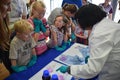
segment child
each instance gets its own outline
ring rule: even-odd
[[[51,48],[55,48],[56,50],[61,51],[65,50],[66,46],[65,44],[67,41],[67,36],[66,38],[67,34],[66,23],[68,23],[67,17],[66,19],[65,16],[61,15],[60,15],[56,16],[56,17],[54,21],[54,23],[55,24],[51,25],[50,29],[51,33],[50,40],[48,43],[48,46]]]
[[[45,41],[46,36],[50,35],[49,34],[49,30],[46,29],[41,20],[44,16],[45,12],[45,6],[43,2],[41,1],[37,1],[33,2],[33,3],[31,7],[31,15],[29,19],[27,20],[33,25],[34,29],[34,33],[33,36],[35,40],[37,43],[37,45],[35,49],[36,49],[37,56],[38,55],[39,55],[46,51],[47,50],[46,39]]]
[[[76,42],[79,43],[83,44],[88,45],[88,39],[91,32],[91,30],[84,30],[79,27],[80,30],[77,32],[78,31],[75,32],[76,38]],[[78,28],[77,27],[77,29],[78,29]]]
[[[73,42],[75,42],[76,37],[74,33],[75,33],[75,24],[74,24],[72,19],[68,17],[67,17],[69,21],[66,27],[67,27],[68,31],[68,36],[70,41],[71,40]]]
[[[64,23],[63,27],[62,27],[64,31],[65,37],[66,40],[64,40],[68,42],[66,43],[69,43],[69,46],[71,41],[74,42],[75,38],[74,32],[75,30],[75,26],[73,22],[72,23],[72,19],[66,16],[65,15],[63,19]]]
[[[24,20],[19,20],[21,21],[17,21],[14,25],[14,27],[16,34],[14,38],[13,38],[10,44],[10,53],[9,57],[11,61],[11,66],[12,64],[11,68],[16,72],[19,72],[27,69],[27,67],[29,67],[35,64],[37,59],[35,50],[34,46],[35,48],[36,44],[34,40],[31,35],[31,33],[33,30],[32,26],[31,25],[28,21]]]

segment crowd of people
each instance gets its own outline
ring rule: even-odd
[[[120,32],[120,24],[117,23],[112,20],[112,16],[113,10],[112,5],[110,5],[110,0],[105,0],[104,3],[99,3],[101,4],[97,5],[90,3],[86,0],[73,0],[63,0],[62,7],[60,8],[56,8],[52,11],[47,20],[46,20],[44,16],[46,11],[46,7],[43,1],[31,0],[30,1],[30,2],[26,4],[23,0],[0,0],[0,55],[0,79],[4,79],[14,72],[20,72],[25,70],[29,67],[33,66],[36,63],[38,55],[42,55],[46,51],[51,48],[52,48],[58,51],[64,51],[68,45],[70,45],[71,42],[74,43],[76,42],[79,43],[89,46],[90,51],[90,55],[88,59],[86,64],[82,65],[63,66],[58,69],[63,73],[67,72],[75,77],[79,78],[90,79],[97,76],[97,80],[119,80],[120,78],[120,70],[119,72],[120,64],[120,40],[119,36]],[[118,1],[119,5],[119,10],[120,8],[120,0]],[[49,36],[49,41],[48,39]]]

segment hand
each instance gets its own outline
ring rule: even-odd
[[[33,19],[33,22],[35,26],[39,26],[39,23],[38,19]]]
[[[55,46],[55,49],[59,51],[63,51],[65,50],[61,47],[57,46]]]
[[[68,39],[67,44],[70,46],[71,45],[71,41],[69,40]]]
[[[48,36],[50,35],[50,30],[48,29],[46,29],[46,31],[45,35]]]
[[[12,66],[10,67],[14,70],[12,71],[19,72],[27,69],[27,67],[25,66]]]
[[[68,72],[68,70],[69,66],[62,66],[55,71],[59,71],[63,73]]]
[[[67,44],[67,42],[63,42],[62,46],[61,46],[65,51]]]
[[[85,57],[85,63],[89,62],[88,61],[89,56]]]
[[[30,61],[27,66],[29,67],[35,64],[37,60],[37,56],[35,55],[33,55]]]
[[[72,33],[71,36],[72,41],[75,40],[76,37],[74,33]]]
[[[69,40],[65,42],[63,42],[62,46],[65,50],[66,48],[66,47],[71,45],[71,41]]]

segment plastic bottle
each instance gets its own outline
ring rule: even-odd
[[[51,77],[48,70],[45,70],[43,71],[42,80],[51,80]]]
[[[53,74],[51,80],[58,80],[58,78],[57,74]]]

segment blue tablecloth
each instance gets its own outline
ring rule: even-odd
[[[31,67],[30,66],[27,70],[20,72],[11,74],[8,78],[4,79],[7,80],[28,80],[30,78],[44,67],[55,58],[65,51],[66,50],[62,51],[58,51],[54,49],[49,49],[41,55],[38,56],[37,63]],[[92,78],[94,79],[89,79],[92,80],[96,80],[96,78]],[[67,46],[67,50],[69,47],[71,46]],[[84,79],[79,79],[82,80],[86,80]],[[74,80],[73,78],[72,80]]]
[[[38,55],[37,63],[31,67],[24,71],[16,73],[11,74],[8,78],[4,79],[7,80],[27,80],[40,70],[44,67],[55,58],[59,55],[65,51],[63,51],[61,52],[54,49],[48,49],[46,52],[39,56]],[[69,47],[71,46],[67,46],[67,50]]]

